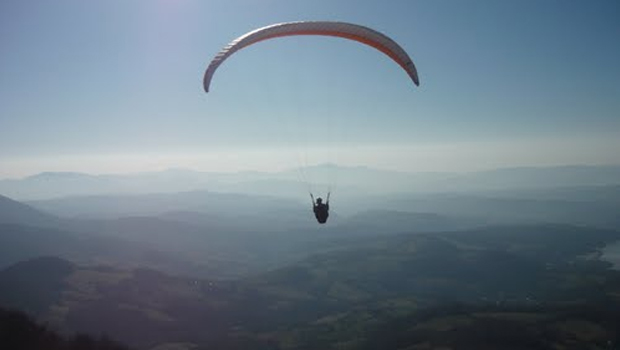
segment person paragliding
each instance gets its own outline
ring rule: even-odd
[[[325,224],[329,216],[329,201],[330,193],[327,194],[326,202],[324,204],[321,197],[318,197],[315,202],[314,195],[310,194],[312,200],[313,208],[314,213],[317,220],[320,224]]]
[[[396,42],[386,35],[375,30],[361,25],[343,22],[331,21],[299,21],[273,24],[253,30],[233,40],[218,52],[208,65],[203,78],[204,91],[209,93],[212,79],[218,67],[232,55],[242,49],[251,45],[271,39],[290,36],[298,36],[315,35],[341,38],[358,42],[374,48],[386,55],[403,69],[417,87],[420,83],[416,68],[412,60],[405,50]],[[326,223],[329,213],[329,192],[325,202],[320,197],[315,201],[311,192],[314,215],[320,224]]]

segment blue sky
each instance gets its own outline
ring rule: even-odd
[[[180,167],[214,171],[271,170],[298,166],[299,153],[311,154],[312,162],[328,161],[410,171],[466,171],[504,166],[620,163],[620,3],[616,1],[455,1],[382,1],[208,0],[202,1],[164,0],[49,1],[11,0],[0,2],[0,178],[22,176],[42,171],[128,172]],[[411,55],[418,69],[422,86],[416,88],[401,69],[387,57],[369,47],[341,39],[317,37],[283,38],[257,44],[235,54],[216,72],[209,95],[202,90],[202,75],[211,58],[228,42],[250,30],[273,23],[295,20],[340,20],[369,26],[391,36]]]

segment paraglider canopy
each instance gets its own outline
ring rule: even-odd
[[[404,69],[417,87],[420,83],[414,63],[404,49],[392,39],[381,33],[365,26],[343,22],[323,21],[302,21],[300,22],[289,22],[274,24],[251,31],[235,39],[221,50],[213,59],[206,70],[203,81],[205,92],[209,91],[212,78],[218,67],[230,56],[241,49],[258,42],[265,40],[279,37],[301,35],[317,35],[339,37],[359,42],[371,46],[387,55]]]

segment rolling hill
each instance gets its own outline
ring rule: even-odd
[[[126,270],[100,266],[74,266],[69,272],[56,275],[55,282],[65,287],[59,298],[52,298],[40,316],[70,330],[94,334],[103,332],[134,346],[145,349],[183,341],[185,348],[234,348],[242,344],[274,349],[337,348],[344,343],[356,344],[354,348],[368,347],[390,334],[400,334],[397,343],[401,347],[423,344],[426,340],[440,345],[457,341],[464,333],[451,333],[452,329],[466,323],[470,332],[485,329],[494,318],[500,318],[497,324],[526,329],[532,324],[551,331],[548,342],[565,345],[568,339],[579,345],[604,342],[614,335],[614,323],[603,313],[599,319],[581,311],[606,305],[608,310],[619,305],[620,273],[609,269],[609,264],[598,260],[597,253],[607,244],[620,239],[620,232],[563,225],[527,225],[523,226],[501,226],[446,233],[392,235],[351,241],[348,246],[319,254],[282,268],[233,281],[196,279],[174,276],[149,269]],[[14,266],[0,273],[0,284],[10,270],[10,276],[38,276],[31,268],[38,265],[43,273],[49,264],[37,261]],[[581,330],[572,328],[584,324],[601,331],[587,336]],[[468,337],[472,343],[479,344],[490,336]],[[464,303],[462,308],[449,307],[455,302]],[[494,344],[509,344],[496,339]]]
[[[59,218],[47,213],[36,209],[23,203],[16,201],[4,196],[0,195],[0,223],[5,224],[18,224],[34,226],[57,226],[61,221]]]

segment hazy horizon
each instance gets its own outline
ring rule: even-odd
[[[276,172],[329,163],[345,166],[364,166],[377,169],[412,173],[427,172],[448,172],[465,173],[517,167],[591,166],[620,165],[620,153],[605,153],[603,149],[620,149],[620,137],[606,141],[599,140],[603,146],[586,142],[539,141],[512,147],[504,143],[470,143],[458,145],[384,146],[360,146],[353,148],[337,146],[314,151],[307,146],[304,151],[281,149],[226,151],[198,154],[116,154],[90,155],[82,154],[70,155],[6,157],[0,170],[0,179],[21,178],[45,172],[76,172],[92,174],[122,174],[159,171],[178,168],[196,171],[229,173],[249,171]],[[568,154],[559,153],[571,148],[572,152]]]
[[[161,172],[177,170],[210,173],[231,174],[249,172],[256,172],[269,174],[296,170],[302,168],[329,165],[333,165],[341,167],[362,167],[382,171],[389,171],[414,174],[419,173],[445,173],[464,174],[506,169],[533,168],[578,167],[583,166],[587,167],[596,166],[611,167],[620,166],[620,162],[591,163],[582,163],[572,162],[549,164],[515,164],[465,169],[459,168],[407,169],[377,166],[358,163],[347,164],[328,162],[302,165],[267,168],[252,168],[246,167],[220,168],[214,169],[208,166],[195,166],[201,162],[181,163],[159,163],[153,166],[150,161],[152,157],[144,156],[144,164],[134,162],[137,159],[130,156],[122,156],[120,164],[131,165],[126,168],[107,168],[111,156],[101,156],[100,164],[95,158],[90,167],[62,167],[60,162],[51,167],[22,172],[8,172],[0,176],[0,180],[18,180],[45,173],[77,173],[95,176],[112,175],[134,175],[145,173]],[[68,157],[82,164],[82,157]],[[190,158],[196,160],[201,157],[186,157],[181,158]],[[37,161],[37,166],[44,162]],[[29,170],[34,168],[24,167]],[[204,159],[211,159],[209,156]]]

